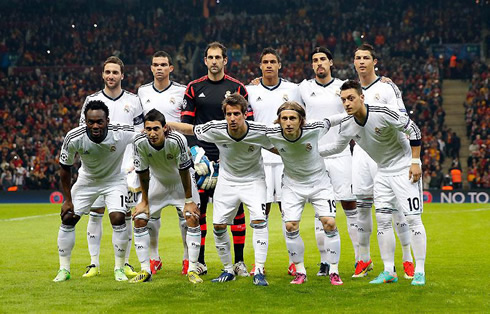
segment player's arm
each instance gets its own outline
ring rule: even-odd
[[[333,115],[325,119],[326,120],[328,120],[330,124],[330,128],[331,127],[335,126],[341,123],[344,118],[348,117],[348,115],[344,113],[340,113],[340,114]]]
[[[319,146],[319,152],[322,157],[327,157],[335,154],[340,153],[346,148],[350,141],[350,139],[348,138],[342,138],[333,143],[326,144]]]
[[[61,210],[61,217],[63,220],[63,216],[69,212],[74,213],[74,207],[72,202],[71,191],[71,166],[60,163],[60,176],[62,192],[64,197],[64,201]]]
[[[194,84],[193,86],[192,83],[188,85],[184,95],[184,98],[182,103],[181,120],[184,124],[185,123],[193,125],[195,122],[196,106],[195,99],[195,95]]]
[[[194,125],[188,123],[176,122],[167,122],[167,126],[170,127],[171,130],[174,130],[182,134],[187,135],[194,135]]]
[[[179,170],[181,181],[184,188],[185,194],[185,203],[183,213],[185,217],[193,218],[199,220],[200,214],[198,207],[192,199],[192,190],[191,179],[189,169],[184,170]]]
[[[145,214],[149,219],[149,202],[148,193],[149,189],[150,173],[148,168],[147,170],[141,171],[137,171],[138,176],[139,178],[141,190],[141,194],[142,198],[140,202],[135,206],[135,210],[133,214],[132,213],[133,220],[137,215],[141,214]]]
[[[139,97],[137,97],[136,111],[135,112],[133,119],[134,130],[137,132],[142,132],[144,128],[144,114],[143,107],[141,103],[141,101]]]
[[[84,102],[81,109],[81,114],[79,122],[79,126],[84,125],[85,125],[85,118],[84,111],[86,106],[88,102],[88,97],[87,97]]]

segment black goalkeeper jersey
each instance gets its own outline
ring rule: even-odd
[[[239,81],[227,75],[220,81],[211,81],[207,75],[189,83],[185,92],[183,106],[181,116],[181,121],[187,123],[195,125],[199,124],[203,124],[212,120],[224,120],[225,118],[222,108],[222,101],[230,94],[237,92],[248,99],[248,93],[244,85]],[[209,159],[215,161],[219,159],[219,151],[215,144],[197,140],[195,137],[189,138],[189,146],[197,145],[204,148]],[[247,119],[253,119],[253,113],[250,105],[247,114]]]

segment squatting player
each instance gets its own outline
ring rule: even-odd
[[[296,264],[296,277],[290,284],[303,284],[307,279],[304,261],[304,243],[300,235],[299,224],[305,203],[310,202],[323,225],[327,238],[325,242],[325,249],[327,253],[327,261],[330,265],[329,276],[332,285],[343,285],[339,275],[338,265],[340,257],[340,237],[335,223],[336,209],[333,194],[333,190],[325,168],[325,164],[318,151],[318,140],[327,133],[331,126],[339,123],[343,115],[337,115],[321,121],[305,123],[306,114],[304,108],[295,102],[286,102],[277,109],[277,118],[275,122],[281,125],[268,129],[267,135],[284,162],[283,192],[281,200],[282,206],[282,218],[286,225],[286,243],[290,259]]]
[[[224,70],[228,60],[226,47],[222,44],[218,42],[212,42],[206,47],[204,61],[208,71],[207,75],[188,84],[184,98],[182,113],[182,122],[195,125],[205,123],[214,120],[223,120],[224,116],[221,107],[222,100],[236,91],[247,99],[247,91],[242,83],[226,74]],[[241,276],[249,276],[248,272],[244,263],[243,253],[245,241],[246,226],[243,205],[240,206],[231,228],[233,236],[235,259],[235,272]],[[200,211],[201,215],[200,222],[202,235],[201,250],[199,258],[200,263],[199,268],[200,274],[207,273],[207,267],[204,259],[205,245],[205,238],[207,233],[206,220],[206,212],[209,197],[213,197],[214,188],[207,190],[200,190],[201,202]],[[201,140],[197,140],[196,144],[204,149],[207,157],[214,162],[218,162],[219,158],[219,152],[215,144],[206,142]],[[252,118],[252,113],[248,112],[246,116]],[[189,139],[189,144],[193,144],[193,139]]]
[[[112,55],[104,62],[102,76],[105,85],[104,89],[93,94],[87,97],[82,108],[82,113],[87,103],[93,100],[99,100],[106,104],[109,109],[109,117],[112,124],[117,124],[134,126],[136,131],[142,130],[143,126],[143,111],[139,98],[134,94],[122,89],[121,83],[124,78],[124,63],[118,58]],[[94,203],[90,212],[87,228],[87,239],[91,262],[86,272],[82,277],[92,277],[100,274],[99,265],[100,246],[102,235],[102,220],[106,205],[103,198],[99,197]],[[129,145],[126,151],[121,170],[124,174],[128,174],[128,186],[127,199],[128,211],[126,214],[126,224],[131,226],[131,213],[129,209],[136,204],[139,185],[136,175],[133,170],[132,153],[132,145]],[[126,252],[125,264],[124,269],[127,276],[133,276],[137,274],[128,262],[131,249],[132,232],[131,228],[127,228],[129,243]],[[85,117],[82,115],[80,119],[80,125],[85,125]]]
[[[201,234],[199,223],[199,211],[196,204],[199,204],[199,196],[196,185],[189,171],[192,165],[192,161],[185,137],[177,132],[168,132],[164,115],[156,109],[152,109],[144,116],[145,134],[138,135],[134,142],[134,164],[140,180],[142,192],[141,202],[136,206],[133,214],[134,222],[134,240],[136,252],[141,263],[141,272],[129,282],[142,282],[151,280],[149,244],[150,246],[150,236],[147,226],[149,219],[160,220],[161,210],[168,205],[176,206],[179,216],[185,217],[187,225],[185,238],[187,243],[189,262],[188,278],[193,283],[201,283],[202,281],[197,272],[197,262],[200,248]]]
[[[127,185],[125,177],[121,170],[124,155],[127,145],[132,143],[136,135],[134,128],[129,126],[109,125],[109,109],[102,101],[94,100],[86,104],[83,112],[85,124],[69,131],[64,140],[60,155],[60,173],[62,189],[65,200],[61,209],[61,224],[58,235],[58,245],[60,268],[54,282],[60,282],[70,279],[70,263],[71,255],[75,242],[75,226],[83,215],[89,214],[91,206],[98,197],[102,197],[108,209],[113,231],[112,239],[115,255],[115,261],[114,274],[117,281],[128,281],[124,271],[125,254],[128,247],[128,236],[125,218],[126,208]],[[71,167],[78,152],[82,163],[76,183],[71,187]]]
[[[378,277],[369,283],[376,284],[397,282],[398,280],[394,265],[395,243],[390,212],[401,209],[406,217],[412,234],[412,245],[416,264],[412,285],[424,285],[425,281],[426,233],[421,217],[423,208],[420,155],[421,136],[420,131],[413,121],[409,119],[407,115],[391,109],[385,106],[375,106],[364,103],[364,97],[360,83],[353,81],[348,81],[341,86],[341,99],[348,116],[341,121],[338,142],[324,145],[320,149],[321,156],[326,156],[343,150],[353,138],[359,146],[361,146],[378,165],[378,171],[374,180],[374,199],[379,232],[390,233],[391,241],[380,242],[380,251],[384,266],[384,271],[380,273]],[[409,140],[406,135],[409,134]]]
[[[138,96],[143,107],[144,114],[147,114],[151,109],[156,109],[164,115],[167,121],[180,122],[182,105],[186,87],[174,81],[170,81],[170,73],[173,73],[174,68],[171,56],[166,51],[156,51],[151,58],[151,69],[153,76],[153,82],[141,86],[138,90]],[[147,226],[150,237],[150,267],[153,275],[160,270],[162,266],[158,245],[161,222],[160,218],[150,217]],[[189,263],[188,252],[186,242],[187,227],[186,220],[183,216],[179,216],[179,225],[184,246],[184,251],[182,265],[182,274],[187,274]],[[178,211],[179,215],[183,213]]]
[[[188,135],[195,134],[199,140],[216,143],[220,154],[220,172],[213,199],[213,214],[214,236],[218,254],[224,266],[224,271],[212,282],[227,282],[235,279],[236,274],[231,258],[229,235],[227,231],[227,225],[231,224],[241,202],[246,204],[250,214],[250,224],[253,229],[253,243],[255,254],[255,272],[252,280],[255,285],[268,286],[264,273],[264,265],[266,260],[268,247],[268,232],[265,203],[266,199],[265,179],[261,152],[261,148],[272,149],[273,147],[266,135],[266,125],[246,120],[248,109],[248,104],[244,97],[237,93],[233,93],[224,100],[222,108],[226,121],[212,121],[194,126],[187,124],[169,124],[174,128]]]

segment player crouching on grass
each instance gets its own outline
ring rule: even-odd
[[[299,231],[299,224],[305,203],[310,202],[323,225],[324,231],[327,237],[325,243],[325,249],[327,253],[327,261],[330,265],[329,276],[332,285],[342,285],[343,283],[339,275],[338,265],[340,257],[340,238],[335,221],[336,211],[333,188],[328,177],[323,159],[320,155],[318,149],[318,140],[327,133],[331,126],[337,125],[345,115],[336,115],[322,121],[306,122],[304,108],[296,102],[288,101],[281,105],[277,111],[277,117],[276,122],[281,125],[268,129],[267,135],[281,157],[284,164],[283,191],[281,199],[283,220],[286,226],[286,243],[290,259],[296,264],[296,275],[290,284],[302,284],[307,280],[304,258],[305,247]]]
[[[125,219],[126,207],[127,184],[124,175],[120,170],[127,145],[132,143],[136,135],[132,126],[115,126],[109,125],[109,109],[102,101],[96,100],[87,103],[83,113],[86,119],[86,125],[80,126],[68,132],[62,146],[60,156],[60,173],[62,190],[65,200],[61,208],[61,224],[58,235],[58,245],[60,268],[57,275],[53,281],[60,282],[70,279],[70,265],[71,253],[75,244],[75,226],[83,215],[89,214],[91,206],[98,196],[102,196],[107,206],[111,223],[113,228],[113,236],[112,240],[115,254],[115,268],[114,273],[116,281],[124,281],[128,280],[123,269],[124,265],[127,246],[129,241]],[[82,163],[76,183],[71,188],[71,169],[77,152],[81,159]]]
[[[194,126],[189,124],[172,122],[170,126],[186,135],[196,135],[198,140],[216,144],[219,150],[220,162],[220,169],[213,199],[214,207],[213,213],[214,235],[217,252],[224,266],[224,271],[211,282],[225,282],[235,280],[236,273],[233,268],[230,247],[230,239],[226,226],[232,223],[241,202],[245,204],[250,212],[250,224],[253,229],[253,241],[256,271],[253,277],[253,284],[260,286],[268,286],[264,273],[264,265],[266,260],[268,247],[268,229],[265,210],[266,196],[265,176],[261,152],[261,147],[272,151],[273,147],[266,135],[266,125],[246,120],[248,104],[244,97],[237,93],[233,93],[223,101],[222,108],[226,120],[218,121],[214,120],[207,123]]]
[[[196,284],[203,282],[197,271],[197,265],[200,248],[201,232],[199,221],[199,196],[196,184],[191,178],[190,170],[192,165],[192,161],[186,138],[177,132],[169,132],[166,123],[165,116],[156,109],[152,109],[144,116],[144,126],[145,134],[138,135],[134,142],[134,165],[139,177],[142,191],[141,201],[136,206],[133,214],[134,224],[134,242],[137,255],[141,265],[141,270],[136,277],[130,280],[130,283],[144,282],[151,280],[150,259],[149,249],[150,245],[150,237],[147,226],[149,218],[160,219],[162,208],[171,205],[175,206],[179,212],[182,212],[187,224],[186,241],[189,257],[189,268],[187,274],[189,281]]]

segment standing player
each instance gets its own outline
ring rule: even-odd
[[[189,170],[192,165],[190,154],[185,137],[177,132],[168,132],[164,115],[156,109],[152,109],[145,116],[145,134],[141,134],[135,139],[134,148],[135,157],[133,161],[141,183],[142,193],[142,200],[136,207],[133,215],[134,219],[135,249],[141,264],[142,271],[129,282],[142,282],[151,280],[150,257],[149,246],[151,241],[147,226],[149,219],[159,220],[162,208],[171,205],[175,206],[180,216],[185,217],[188,228],[186,228],[186,238],[189,255],[189,265],[188,278],[193,283],[201,283],[202,280],[197,273],[197,261],[200,249],[201,235],[199,224],[199,210],[195,204],[199,204],[199,197],[196,185],[191,179]]]
[[[277,109],[286,101],[294,101],[302,103],[298,85],[294,83],[287,81],[279,77],[279,71],[281,68],[281,58],[275,49],[271,48],[265,48],[262,52],[260,58],[260,67],[262,74],[259,85],[248,85],[247,89],[249,93],[249,102],[253,111],[254,121],[260,122],[270,126],[277,117]],[[281,183],[284,165],[283,167],[281,157],[264,149],[262,153],[263,158],[267,190],[267,202],[266,213],[269,215],[271,203],[278,202],[280,207],[281,192],[282,190]],[[289,275],[296,276],[295,265],[290,259],[288,271]],[[286,230],[283,222],[283,232],[285,237]]]
[[[108,208],[110,220],[113,228],[113,243],[115,255],[115,264],[114,273],[116,281],[123,281],[128,280],[123,269],[126,249],[128,245],[128,236],[125,218],[127,186],[124,175],[121,171],[121,167],[126,147],[137,137],[133,127],[109,125],[109,110],[103,101],[89,101],[84,108],[83,114],[86,126],[80,126],[68,132],[64,140],[60,155],[60,173],[62,188],[65,200],[61,209],[61,224],[58,235],[58,245],[60,268],[54,282],[60,282],[70,279],[70,263],[71,255],[75,242],[75,227],[81,216],[89,213],[91,206],[97,197],[101,196]],[[77,153],[81,156],[82,163],[76,183],[71,187],[71,167]]]
[[[184,98],[182,113],[182,122],[195,125],[205,123],[214,120],[221,120],[225,118],[221,109],[221,104],[224,98],[235,92],[239,93],[247,99],[248,94],[243,84],[237,80],[225,74],[224,68],[227,63],[227,50],[225,46],[218,42],[211,42],[206,48],[205,53],[204,62],[208,69],[208,74],[188,84]],[[248,272],[244,263],[243,253],[245,241],[246,226],[243,205],[240,206],[231,228],[233,237],[235,256],[235,263],[234,268],[236,273],[241,276],[249,276]],[[205,238],[207,233],[206,220],[206,211],[209,197],[213,197],[214,188],[207,190],[200,190],[200,212],[201,216],[200,221],[202,237],[201,250],[199,258],[200,266],[200,274],[206,273],[207,269],[204,258],[205,246]],[[218,162],[219,158],[219,151],[215,144],[197,139],[196,144],[204,149],[208,159],[214,162]],[[249,111],[247,117],[253,115]]]
[[[338,142],[323,146],[320,150],[322,157],[343,150],[353,138],[379,166],[374,182],[374,197],[378,227],[378,236],[381,256],[384,263],[384,271],[375,279],[369,283],[376,284],[398,282],[394,264],[395,244],[392,226],[392,217],[388,213],[398,209],[402,210],[408,222],[412,235],[412,243],[416,264],[415,273],[411,285],[424,285],[425,281],[426,233],[421,217],[423,203],[422,192],[420,152],[421,138],[420,130],[406,114],[391,109],[385,106],[375,106],[364,103],[364,97],[360,83],[353,81],[348,81],[341,86],[341,98],[345,109],[349,116],[341,121]],[[409,140],[406,135],[409,134]]]
[[[244,97],[237,93],[233,93],[224,100],[222,108],[226,121],[212,121],[194,126],[187,124],[171,124],[177,129],[188,135],[195,134],[198,140],[216,143],[220,154],[220,170],[214,198],[213,220],[215,241],[218,254],[224,266],[224,272],[211,281],[216,282],[227,282],[235,279],[236,272],[231,257],[229,236],[226,225],[231,224],[241,203],[246,204],[250,214],[250,224],[253,229],[253,242],[255,254],[255,270],[253,281],[255,285],[268,286],[264,273],[264,265],[266,260],[268,247],[268,230],[265,208],[265,179],[261,153],[261,148],[272,149],[273,147],[266,135],[266,126],[259,123],[246,121],[248,104]]]
[[[290,259],[296,264],[296,277],[290,284],[303,284],[307,279],[304,261],[304,243],[300,235],[299,226],[305,203],[311,202],[326,234],[325,249],[327,253],[327,260],[330,266],[329,273],[331,285],[342,285],[343,283],[339,275],[338,265],[340,257],[340,237],[335,223],[336,208],[333,198],[333,189],[326,171],[324,162],[318,152],[318,140],[327,133],[331,126],[339,123],[341,119],[337,116],[315,122],[305,123],[306,114],[304,108],[295,102],[286,102],[277,109],[277,121],[281,125],[267,130],[267,135],[283,160],[284,168],[282,203],[282,214],[286,227],[286,242]]]
[[[315,74],[315,79],[305,80],[299,86],[302,98],[305,104],[306,116],[308,120],[313,119],[315,120],[327,118],[336,114],[345,113],[338,94],[343,81],[332,77],[331,68],[333,65],[333,57],[331,52],[327,49],[323,47],[316,47],[311,54],[311,64]],[[335,195],[335,200],[340,200],[346,216],[347,222],[347,229],[353,245],[355,254],[355,262],[359,259],[358,255],[357,222],[358,215],[356,205],[356,201],[351,189],[352,183],[352,158],[349,146],[346,149],[338,154],[328,157],[324,159],[327,172],[332,184]],[[315,234],[321,257],[320,269],[317,276],[328,276],[328,265],[326,262],[327,251],[326,253],[324,243],[326,239],[322,224],[320,220],[315,218]],[[320,145],[335,141],[339,130],[339,126],[334,126],[330,132],[320,139]]]
[[[105,85],[104,89],[87,97],[82,108],[82,113],[87,103],[93,100],[99,100],[106,104],[109,109],[109,117],[112,124],[117,124],[134,126],[136,131],[142,130],[143,126],[143,111],[139,98],[134,94],[122,89],[121,83],[124,78],[124,63],[118,58],[112,55],[104,62],[102,76]],[[92,206],[87,227],[87,239],[89,251],[91,258],[91,264],[87,266],[87,270],[83,277],[92,277],[100,274],[99,265],[100,246],[102,234],[102,220],[106,205],[103,198],[99,197]],[[136,176],[134,173],[132,145],[129,145],[126,151],[121,170],[127,177],[128,184],[127,201],[128,210],[126,214],[126,224],[131,226],[131,215],[130,208],[136,204],[139,187]],[[126,253],[124,269],[127,276],[134,276],[137,274],[129,263],[129,258],[132,236],[132,232],[131,228],[127,228],[129,243]],[[82,115],[80,119],[80,125],[85,125],[85,117]]]
[[[353,153],[353,191],[357,198],[359,214],[358,223],[359,251],[360,258],[353,277],[364,277],[372,267],[372,262],[370,256],[370,237],[372,230],[372,215],[371,211],[373,200],[373,191],[374,177],[377,171],[377,165],[361,147],[355,145]],[[375,72],[376,59],[373,47],[367,44],[363,44],[355,51],[354,63],[363,91],[366,103],[377,106],[386,106],[402,115],[407,115],[405,107],[398,87],[391,81],[383,81]],[[395,224],[395,229],[402,245],[403,257],[404,277],[408,279],[414,278],[414,267],[410,247],[411,238],[409,226],[403,212],[395,210],[383,213],[376,213],[376,217],[384,215],[392,216]],[[391,225],[383,225],[378,222],[378,242],[394,244],[393,230],[384,232],[385,227],[391,229]]]
[[[167,121],[180,122],[182,105],[186,87],[185,86],[170,80],[170,74],[174,69],[171,56],[166,51],[158,51],[152,56],[151,69],[154,78],[153,82],[141,86],[138,90],[138,97],[140,98],[144,113],[147,114],[151,109],[156,109],[164,115]],[[161,223],[160,216],[157,217],[150,217],[147,226],[150,236],[150,262],[152,274],[154,274],[163,266],[158,251],[159,234]],[[182,274],[187,274],[189,263],[188,251],[186,243],[187,226],[186,220],[183,216],[179,216],[179,224],[184,246],[184,252],[182,266]]]

